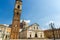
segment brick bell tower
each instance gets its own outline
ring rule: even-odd
[[[10,39],[19,39],[19,35],[20,23],[20,19],[22,8],[22,1],[20,0],[16,0],[16,2],[15,6],[13,19],[12,26],[11,30]]]

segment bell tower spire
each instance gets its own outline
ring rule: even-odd
[[[20,24],[20,19],[22,8],[22,1],[20,0],[16,0],[14,11],[14,14],[12,24],[11,32],[10,39],[18,39],[19,38],[19,34]]]

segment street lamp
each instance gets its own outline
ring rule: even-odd
[[[51,23],[49,24],[52,29],[53,35],[54,40],[55,40],[55,36],[54,31],[55,30],[54,27],[54,23]]]

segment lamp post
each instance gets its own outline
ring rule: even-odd
[[[55,40],[55,36],[54,31],[55,30],[54,27],[54,23],[51,23],[49,24],[52,29],[53,36],[54,40]]]

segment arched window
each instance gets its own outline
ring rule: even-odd
[[[19,15],[18,11],[17,14],[18,15]]]
[[[19,10],[20,6],[20,5],[18,5],[17,7]]]

